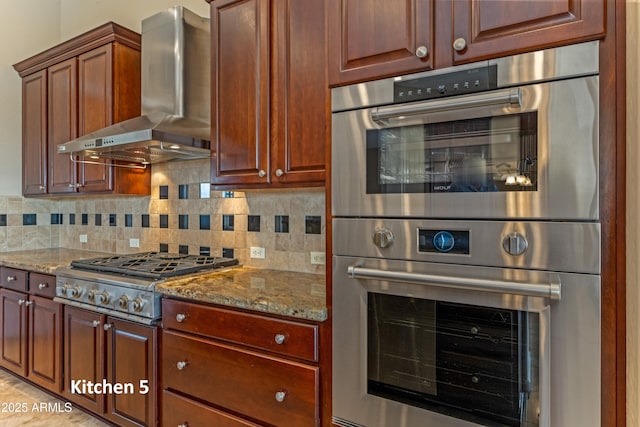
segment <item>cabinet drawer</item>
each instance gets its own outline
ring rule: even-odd
[[[222,427],[259,427],[259,425],[222,412],[213,408],[194,401],[165,390],[163,394],[162,415],[162,425],[168,427],[173,427],[182,425],[192,427],[207,427],[211,426]]]
[[[276,426],[297,427],[307,427],[317,425],[319,421],[318,400],[319,378],[319,368],[265,355],[196,337],[187,336],[176,332],[163,331],[163,361],[162,376],[165,388],[179,391],[256,420]]]
[[[23,270],[15,269],[6,267],[2,267],[0,270],[0,286],[18,291],[27,292],[27,282],[28,272]]]
[[[29,290],[31,294],[52,298],[55,297],[55,289],[56,281],[55,276],[37,273],[30,273],[29,278]]]
[[[314,362],[318,360],[317,348],[318,334],[318,326],[290,321],[277,319],[198,304],[168,299],[164,299],[162,307],[164,327],[211,337]]]

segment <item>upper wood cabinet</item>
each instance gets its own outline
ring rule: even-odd
[[[325,154],[330,122],[329,94],[326,71],[324,3],[301,0],[270,1],[254,0],[218,0],[211,2],[212,48],[212,183],[215,188],[252,188],[266,186],[295,186],[322,185],[325,179]]]
[[[563,45],[603,37],[605,30],[605,0],[582,0],[568,1],[560,0],[520,2],[511,0],[457,0],[452,2],[429,0],[327,0],[327,11],[329,38],[329,84],[334,86],[421,71]]]
[[[434,0],[328,0],[329,78],[331,84],[335,85],[433,68],[433,16]]]
[[[57,154],[57,145],[85,134],[140,114],[140,35],[114,23],[108,23],[14,65],[23,80],[23,195],[70,194],[87,192],[113,194],[150,194],[150,172],[114,167],[109,163],[101,164],[83,163],[86,159]]]

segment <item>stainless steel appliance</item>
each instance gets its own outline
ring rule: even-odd
[[[333,423],[345,427],[467,427],[480,425],[533,427],[600,426],[601,244],[598,203],[598,46],[593,42],[441,70],[333,89],[332,198],[333,220]]]
[[[238,265],[238,260],[229,258],[152,252],[139,253],[78,260],[72,262],[70,267],[61,267],[56,270],[56,296],[54,300],[62,303],[103,313],[113,316],[146,324],[152,324],[161,317],[160,294],[155,292],[155,285],[167,278],[203,272]]]
[[[177,159],[210,158],[210,76],[209,71],[210,39],[209,19],[201,17],[181,6],[176,6],[142,20],[141,49],[141,104],[142,116],[127,120],[88,134],[58,146],[58,153],[74,156],[78,155],[87,156],[89,163],[103,158],[145,164]]]
[[[333,121],[332,168],[336,185],[332,188],[333,214],[339,216],[451,217],[466,218],[529,218],[590,220],[598,218],[598,44],[594,42],[564,47],[445,69],[332,89]]]

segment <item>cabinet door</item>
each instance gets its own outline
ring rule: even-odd
[[[328,8],[329,72],[329,82],[332,86],[395,75],[433,68],[433,0],[330,0],[326,3]],[[447,7],[446,3],[440,2],[439,6]]]
[[[155,380],[157,351],[156,346],[157,328],[132,323],[109,317],[107,321],[106,348],[107,382],[113,384],[132,384],[134,393],[108,394],[107,399],[106,417],[121,426],[154,426],[156,418],[156,385]]]
[[[82,393],[83,389],[76,387],[72,388],[73,383],[80,385],[89,381],[94,383],[101,382],[104,377],[104,332],[103,327],[104,317],[100,314],[77,308],[66,306],[64,310],[64,363],[63,367],[64,379],[64,394],[67,399],[85,408],[97,413],[102,413],[104,406],[104,398],[102,394]]]
[[[458,51],[452,49],[454,63],[460,63],[562,45],[604,36],[606,9],[606,2],[602,0],[587,0],[565,1],[561,0],[520,2],[509,0],[458,0],[453,3],[453,33],[452,37],[454,41],[460,39],[457,44],[465,47]]]
[[[26,294],[5,289],[0,289],[0,347],[0,365],[20,375],[27,376],[27,319],[25,305],[27,298]]]
[[[268,140],[269,134],[269,19],[270,1],[252,0],[225,0],[211,2],[212,72],[212,139],[215,145],[212,160],[212,184],[255,184],[266,183],[270,181]]]
[[[29,327],[28,353],[29,357],[28,378],[32,381],[54,392],[58,393],[62,392],[62,305],[49,299],[36,296],[30,296],[28,309]]]
[[[92,50],[78,57],[79,76],[78,81],[78,99],[79,135],[83,135],[105,127],[113,123],[113,71],[112,46],[109,44]],[[109,160],[103,165],[81,164],[79,177],[80,191],[89,192],[111,191],[113,187],[112,170]]]
[[[47,71],[48,80],[48,165],[49,193],[62,193],[75,192],[76,167],[67,155],[57,154],[57,145],[77,138],[77,61],[75,57],[65,61],[50,67]]]
[[[24,195],[30,195],[45,194],[47,190],[47,178],[46,174],[47,168],[47,74],[46,69],[23,78],[22,84],[22,182]]]
[[[325,183],[325,155],[328,139],[330,121],[330,96],[326,74],[325,9],[324,2],[310,2],[305,0],[274,1],[272,39],[273,60],[272,65],[271,128],[272,153],[271,178],[274,182],[285,183]]]

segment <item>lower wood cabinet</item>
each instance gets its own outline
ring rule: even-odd
[[[162,360],[162,426],[186,425],[191,426],[260,426],[307,427],[320,425],[319,402],[320,371],[317,362],[317,325],[279,319],[205,305],[165,299],[163,303]]]
[[[64,316],[64,397],[73,402],[121,426],[154,426],[156,422],[157,407],[156,400],[156,380],[157,328],[126,321],[79,308],[66,306]],[[92,390],[81,388],[88,381],[95,383],[132,385],[132,393],[91,393]]]
[[[0,366],[10,370],[51,391],[58,393],[62,391],[62,366],[61,362],[62,352],[62,305],[49,299],[3,288],[0,291]]]

